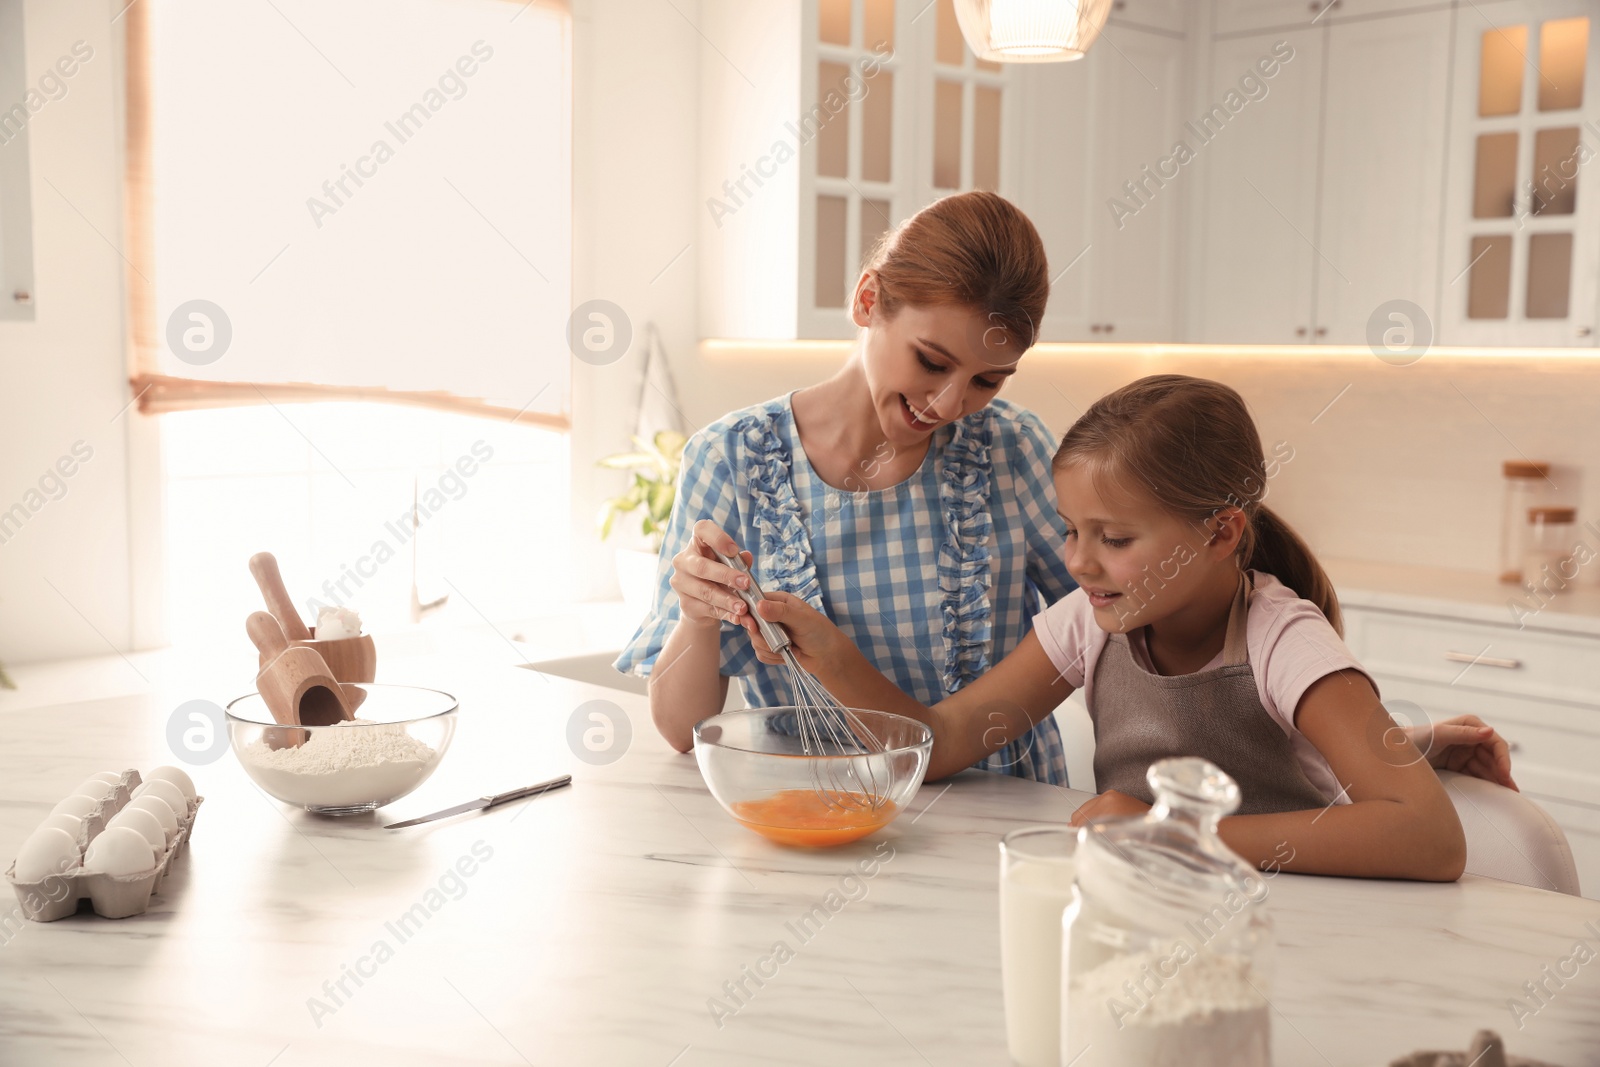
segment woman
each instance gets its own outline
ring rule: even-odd
[[[1050,462],[1055,442],[1037,416],[995,397],[1035,338],[1049,292],[1048,268],[1042,242],[1027,216],[996,194],[972,191],[936,201],[884,236],[858,280],[849,313],[862,335],[845,367],[820,384],[727,415],[691,438],[663,551],[660,581],[652,610],[615,666],[650,677],[651,715],[668,742],[687,752],[695,723],[722,710],[729,677],[737,676],[751,706],[781,706],[795,701],[784,670],[760,663],[738,621],[748,608],[722,584],[744,580],[714,557],[744,548],[761,587],[791,593],[829,615],[885,674],[917,699],[934,703],[960,689],[1010,652],[1030,630],[1032,615],[1076,588],[1059,554],[1066,531],[1053,503]],[[1058,784],[1067,782],[1059,731],[1049,718],[1004,744],[977,766]]]

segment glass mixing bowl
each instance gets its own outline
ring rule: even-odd
[[[353,713],[360,722],[325,726],[286,727],[278,725],[258,692],[238,698],[226,707],[231,750],[250,778],[272,797],[318,814],[339,815],[366,813],[411,793],[434,772],[454,737],[458,706],[456,698],[441,691],[409,686],[363,683],[350,685],[366,694]]]
[[[830,847],[856,840],[884,827],[896,817],[920,785],[927,768],[933,740],[930,728],[912,719],[880,711],[854,710],[862,726],[876,738],[885,751],[868,753],[859,743],[825,740],[808,754],[800,739],[795,707],[734,710],[702,720],[694,729],[694,749],[699,768],[713,796],[739,823],[781,844],[805,847]]]

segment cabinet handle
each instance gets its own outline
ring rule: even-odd
[[[1091,324],[1090,329],[1091,333],[1097,334],[1101,332],[1102,328],[1101,324],[1097,323]]]
[[[1109,323],[1104,325],[1103,330],[1108,334],[1114,331],[1114,324]]]
[[[1581,326],[1577,328],[1577,336],[1582,337],[1588,337],[1591,335],[1592,331],[1591,327],[1587,326]]]
[[[1520,752],[1522,749],[1520,742],[1512,740],[1508,740],[1508,752],[1514,754]]]
[[[1523,666],[1520,659],[1492,657],[1449,650],[1444,653],[1444,659],[1453,662],[1472,664],[1478,664],[1506,669],[1519,669]]]
[[[1307,335],[1307,328],[1302,326],[1296,328],[1295,332],[1297,337],[1303,337]]]
[[[1325,326],[1318,326],[1315,331],[1315,335],[1319,337],[1326,336],[1328,332],[1328,328]]]

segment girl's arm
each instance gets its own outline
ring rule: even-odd
[[[1366,677],[1356,670],[1342,670],[1323,677],[1307,690],[1298,705],[1296,724],[1324,756],[1352,802],[1296,812],[1228,817],[1221,820],[1220,834],[1228,846],[1258,868],[1344,876],[1452,881],[1462,874],[1466,856],[1465,838],[1456,811],[1434,770],[1385,711]],[[1143,811],[1147,806],[1113,791],[1096,798],[1073,814],[1077,826],[1088,819]]]
[[[763,617],[787,629],[798,659],[834,696],[847,706],[885,711],[916,719],[930,726],[935,737],[926,779],[932,781],[959,772],[1030,730],[1071,695],[1074,687],[1063,680],[1032,632],[1008,656],[976,681],[932,707],[917,702],[881,673],[835,625],[800,599],[781,592],[769,592],[758,608]],[[761,637],[753,619],[742,617],[760,659],[765,663],[782,664]]]

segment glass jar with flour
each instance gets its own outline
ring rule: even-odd
[[[1214,764],[1199,758],[1176,758],[1153,763],[1147,775],[1157,802],[1147,815],[1092,824],[1080,831],[1071,901],[1063,914],[1062,1062],[1084,1067],[1265,1067],[1270,1064],[1269,986],[1272,932],[1264,906],[1266,879],[1224,844],[1216,832],[1220,818],[1239,807],[1239,786]]]

